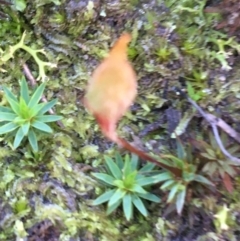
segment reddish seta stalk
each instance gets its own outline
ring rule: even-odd
[[[92,75],[91,79],[89,81],[84,99],[84,103],[88,110],[92,113],[100,127],[102,132],[105,137],[129,151],[137,155],[144,160],[151,162],[169,171],[177,176],[181,176],[181,170],[161,163],[152,157],[140,150],[134,147],[125,140],[119,137],[117,133],[116,128],[118,122],[130,107],[137,95],[137,76],[132,66],[127,57],[127,46],[131,39],[131,35],[128,33],[123,33],[116,42],[110,51],[109,54],[95,70]]]

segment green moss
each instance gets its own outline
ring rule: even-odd
[[[105,208],[90,206],[95,194],[99,191],[99,186],[90,176],[91,171],[98,172],[101,167],[104,155],[114,156],[118,147],[108,142],[102,135],[93,117],[85,110],[82,101],[86,84],[93,70],[106,55],[109,48],[123,31],[129,31],[134,37],[129,47],[129,58],[133,64],[138,76],[138,96],[132,108],[120,122],[118,128],[119,134],[129,140],[133,138],[135,144],[155,153],[162,152],[176,154],[175,134],[185,142],[186,137],[198,138],[202,137],[209,144],[208,131],[206,125],[198,115],[173,90],[176,86],[187,90],[189,95],[199,103],[206,110],[218,106],[218,115],[225,118],[234,128],[238,128],[239,119],[239,67],[234,61],[240,50],[237,38],[230,38],[224,33],[215,29],[215,23],[221,20],[221,14],[203,12],[208,1],[188,0],[164,0],[152,1],[122,0],[115,3],[96,1],[35,0],[37,1],[14,1],[15,5],[0,7],[8,15],[8,19],[0,20],[0,63],[1,83],[18,92],[17,80],[22,77],[22,64],[26,62],[34,76],[43,81],[48,77],[45,97],[49,100],[58,96],[59,101],[54,112],[64,115],[63,128],[55,126],[56,132],[53,138],[45,136],[39,146],[39,153],[33,153],[27,142],[18,150],[13,150],[8,140],[0,139],[0,192],[2,199],[0,203],[1,219],[0,240],[14,240],[18,237],[24,237],[28,231],[48,217],[53,223],[54,229],[59,232],[60,240],[69,240],[73,238],[107,240],[173,240],[182,229],[187,235],[192,231],[183,229],[193,222],[195,226],[198,221],[195,217],[200,217],[206,211],[210,218],[198,225],[207,232],[203,235],[199,232],[198,241],[217,238],[224,234],[214,233],[215,229],[210,230],[209,223],[213,224],[214,218],[211,214],[219,211],[210,207],[221,201],[220,208],[225,203],[231,203],[231,208],[228,234],[230,238],[238,240],[236,233],[238,229],[236,223],[239,206],[238,179],[234,180],[237,189],[230,194],[224,191],[220,179],[213,179],[216,184],[220,183],[218,198],[213,195],[211,201],[205,199],[203,194],[206,190],[195,184],[189,186],[189,197],[185,210],[184,219],[163,215],[171,210],[171,206],[167,209],[166,202],[159,205],[149,205],[150,218],[146,219],[136,215],[131,222],[126,222],[119,211],[110,216],[105,216]],[[176,133],[170,132],[171,120],[165,116],[169,108],[179,113],[180,122],[175,124]],[[203,160],[195,149],[196,160],[192,163],[201,173]],[[156,186],[154,191],[166,199],[167,193]],[[7,101],[0,91],[0,102],[3,106]],[[199,200],[191,199],[191,191]],[[54,62],[58,67],[51,68]]]

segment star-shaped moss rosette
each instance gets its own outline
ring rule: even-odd
[[[160,202],[160,198],[153,194],[148,192],[149,186],[158,182],[157,175],[150,174],[155,166],[154,164],[150,163],[147,164],[140,169],[138,169],[138,156],[133,155],[131,160],[127,154],[124,159],[118,154],[117,154],[115,159],[116,163],[111,157],[105,157],[107,173],[92,173],[93,176],[102,182],[110,188],[107,190],[95,200],[93,201],[93,205],[98,205],[103,203],[108,202],[107,207],[107,214],[109,214],[116,210],[121,203],[122,205],[124,213],[127,220],[131,219],[133,215],[133,207],[137,208],[137,209],[143,216],[147,216],[148,212],[145,206],[143,199],[156,203]]]
[[[33,57],[39,68],[39,75],[37,78],[37,80],[45,81],[47,78],[46,74],[45,73],[45,67],[48,66],[54,68],[52,67],[57,67],[57,65],[53,63],[43,61],[38,57],[38,53],[41,53],[45,55],[46,56],[44,49],[33,49],[30,47],[24,44],[24,41],[26,36],[26,32],[24,32],[20,41],[20,42],[13,46],[11,46],[10,45],[9,50],[3,52],[1,57],[0,58],[0,65],[6,62],[10,59],[14,57],[14,54],[16,50],[21,49],[25,50],[27,52]]]
[[[13,147],[16,148],[20,145],[24,137],[28,137],[30,144],[34,151],[38,151],[37,131],[41,131],[49,133],[53,132],[49,125],[45,124],[48,122],[53,122],[62,119],[62,117],[57,115],[44,115],[50,109],[57,103],[57,98],[51,101],[46,103],[38,103],[42,96],[43,92],[45,88],[45,83],[42,83],[36,90],[30,98],[29,91],[27,83],[25,79],[23,79],[20,85],[21,87],[19,101],[17,98],[7,87],[3,87],[5,95],[10,107],[6,107],[0,106],[0,122],[2,125],[0,128],[0,135],[12,132],[16,132]]]

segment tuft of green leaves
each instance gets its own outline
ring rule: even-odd
[[[93,201],[93,205],[98,205],[103,203],[108,202],[107,209],[107,214],[111,213],[122,203],[124,214],[127,220],[130,220],[133,216],[133,207],[137,208],[137,209],[143,216],[147,216],[148,212],[142,199],[145,199],[156,203],[160,202],[160,198],[153,194],[149,192],[144,188],[158,182],[156,175],[146,175],[154,169],[154,165],[150,163],[144,166],[138,170],[138,157],[134,155],[130,159],[128,155],[123,159],[118,153],[115,158],[116,161],[109,157],[105,157],[106,166],[107,173],[92,173],[93,176],[104,183],[105,185],[109,187],[106,191],[95,200]]]
[[[190,148],[184,149],[180,142],[177,142],[177,156],[171,155],[164,155],[162,156],[171,161],[177,167],[182,170],[182,177],[177,179],[169,171],[165,171],[156,176],[157,180],[164,183],[159,188],[164,191],[169,191],[167,203],[175,203],[178,214],[181,214],[182,210],[184,206],[186,196],[189,184],[195,182],[208,186],[214,186],[214,184],[204,176],[197,173],[197,165],[193,163],[193,156]],[[167,160],[162,160],[165,162]]]
[[[159,60],[163,62],[167,61],[174,57],[174,51],[173,46],[172,46],[166,41],[168,40],[164,38],[160,38],[159,43],[157,46],[158,46],[155,52],[156,55]]]
[[[228,191],[233,191],[233,184],[230,178],[234,178],[237,174],[236,167],[240,165],[234,163],[225,156],[222,152],[218,145],[214,135],[211,131],[208,136],[209,143],[203,140],[198,140],[193,142],[193,145],[200,151],[200,155],[204,161],[202,163],[204,164],[202,170],[207,175],[211,177],[220,177],[223,181],[223,183]],[[231,155],[239,157],[240,155],[240,149],[239,145],[235,145],[230,142],[228,137],[225,132],[221,132],[220,136],[223,144]]]
[[[50,109],[57,103],[57,98],[51,101],[46,103],[38,103],[41,98],[45,88],[46,83],[42,83],[36,90],[30,98],[27,82],[23,78],[20,85],[20,96],[18,101],[17,97],[6,87],[3,88],[5,95],[10,107],[0,106],[0,122],[2,122],[2,126],[0,128],[0,135],[12,132],[15,136],[13,147],[16,148],[20,145],[23,139],[27,136],[31,146],[36,153],[38,151],[37,130],[49,133],[53,132],[49,125],[45,124],[48,122],[53,122],[62,119],[62,117],[57,115],[44,115]]]

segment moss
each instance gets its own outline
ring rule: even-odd
[[[26,142],[18,150],[13,150],[7,139],[0,138],[0,156],[1,160],[0,181],[1,240],[15,240],[17,236],[26,236],[25,230],[30,234],[39,224],[43,231],[50,227],[60,240],[69,240],[73,238],[104,240],[172,240],[183,233],[190,240],[206,240],[212,237],[221,237],[222,233],[215,233],[211,212],[217,213],[216,209],[209,210],[210,201],[205,198],[207,190],[191,185],[182,219],[171,212],[171,208],[164,203],[156,206],[147,204],[150,211],[150,219],[145,219],[137,215],[130,223],[124,220],[121,210],[110,216],[106,216],[104,207],[93,208],[91,203],[99,189],[99,184],[89,176],[91,171],[101,170],[104,153],[113,156],[118,148],[103,138],[95,121],[85,110],[82,101],[86,84],[93,70],[107,53],[114,40],[124,31],[132,32],[133,40],[129,47],[129,56],[138,75],[139,82],[138,97],[128,113],[119,124],[118,130],[120,135],[130,140],[134,139],[134,144],[155,152],[175,152],[176,144],[171,127],[174,121],[166,115],[171,108],[179,117],[174,126],[185,145],[188,136],[195,138],[202,138],[209,143],[207,126],[202,120],[174,90],[174,86],[189,90],[189,94],[204,108],[210,107],[217,110],[215,114],[226,120],[231,125],[239,131],[239,67],[237,63],[240,48],[236,38],[230,38],[223,32],[214,28],[222,18],[220,13],[208,13],[204,11],[208,1],[174,0],[128,1],[124,0],[109,2],[86,0],[82,1],[72,0],[37,0],[25,2],[27,6],[20,9],[15,5],[0,8],[9,17],[0,21],[0,37],[1,41],[0,58],[1,83],[11,88],[17,93],[19,90],[17,81],[23,76],[22,64],[27,63],[34,76],[44,80],[48,75],[46,98],[50,100],[56,97],[60,100],[54,111],[64,116],[64,129],[55,125],[55,136],[42,136],[38,154],[33,152]],[[214,203],[221,206],[225,203],[231,203],[230,219],[228,232],[230,237],[237,239],[238,197],[238,180],[235,180],[236,190],[231,194],[225,192],[221,185],[219,196],[213,196]],[[166,194],[156,186],[155,192],[162,195],[162,199],[166,200]],[[197,225],[206,231],[206,235],[197,229],[196,234],[192,232]],[[11,58],[10,46],[15,47],[14,58]],[[4,105],[6,101],[0,91],[0,103]],[[200,200],[191,199],[191,190]],[[201,161],[196,161],[196,165],[201,172]],[[44,49],[45,55],[38,53],[39,49]],[[58,64],[56,68],[51,68],[50,63]],[[200,160],[199,153],[195,152],[196,160]],[[213,179],[218,183],[222,182],[218,179]]]

